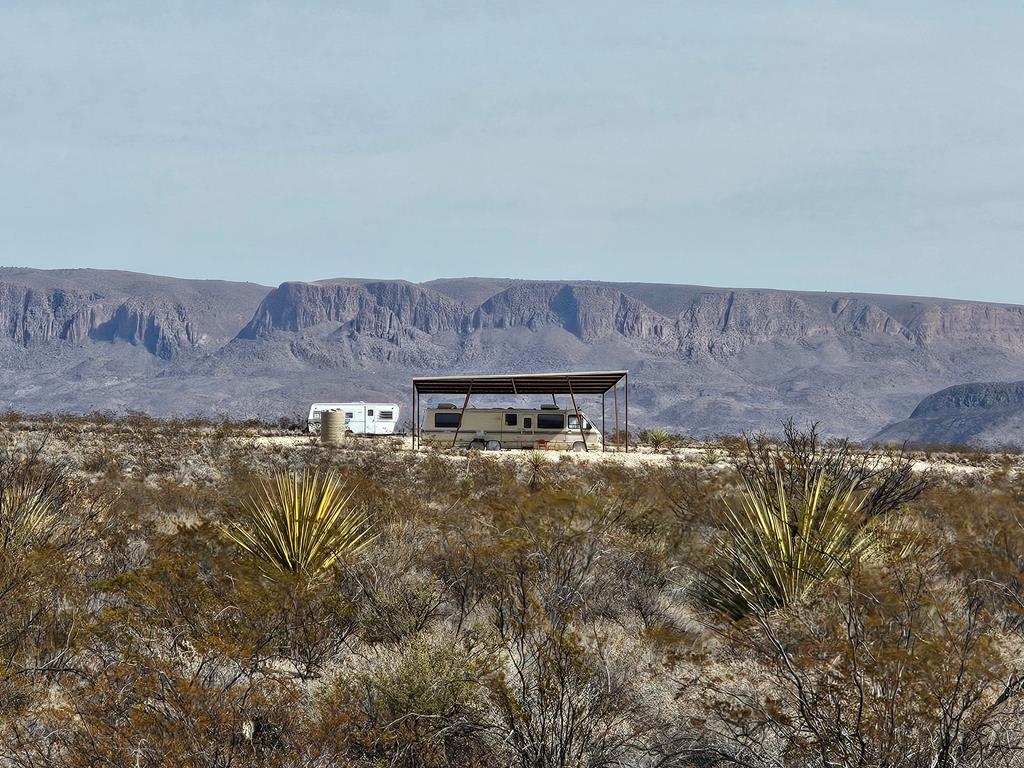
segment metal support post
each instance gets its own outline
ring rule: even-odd
[[[473,381],[470,380],[462,409],[460,415],[459,423],[453,436],[452,443],[450,447],[454,448],[456,444],[457,439],[468,403],[471,395],[473,385]]]
[[[583,418],[577,406],[572,387],[571,380],[568,380],[568,386],[573,408],[577,418],[577,421],[581,434],[585,451],[589,452],[584,428],[583,427]]]

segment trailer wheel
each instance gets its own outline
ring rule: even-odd
[[[501,450],[501,445],[499,441],[493,440],[487,443],[486,449],[490,451],[496,451]]]
[[[582,452],[585,450],[585,446],[583,442],[578,441],[573,444],[572,449],[575,452]]]
[[[485,443],[481,440],[472,440],[468,446],[469,450],[483,450],[485,447]]]

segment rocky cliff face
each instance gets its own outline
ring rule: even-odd
[[[0,324],[4,337],[21,346],[29,346],[54,340],[79,341],[86,339],[96,324],[95,310],[97,297],[88,296],[72,290],[37,291],[22,285],[0,283]]]
[[[673,309],[659,312],[643,301],[645,285],[633,288],[594,283],[516,281],[475,305],[464,303],[467,297],[479,298],[495,281],[482,281],[479,290],[474,290],[470,278],[457,281],[437,281],[438,291],[399,281],[327,283],[286,283],[270,293],[240,337],[254,339],[267,337],[275,331],[299,333],[327,324],[395,343],[418,332],[427,334],[454,333],[464,336],[486,329],[562,329],[587,344],[618,337],[648,351],[673,356],[725,358],[758,344],[782,341],[796,342],[825,338],[888,338],[909,348],[945,344],[980,344],[1024,352],[1024,308],[942,300],[899,301],[893,297],[845,296],[750,290],[695,289],[676,287],[679,296],[666,301],[665,294],[674,287],[660,286],[660,299]],[[442,291],[451,285],[451,297]]]
[[[669,350],[676,346],[675,322],[658,314],[638,300],[616,290],[593,284],[567,284],[543,282],[517,284],[488,299],[472,312],[462,327],[472,330],[522,327],[534,331],[546,326],[560,327],[585,342],[594,342],[616,334],[628,339],[664,345]]]
[[[105,284],[104,272],[90,278],[77,273],[67,286],[54,285],[50,274],[31,270],[0,270],[0,337],[20,347],[31,348],[62,343],[79,346],[88,342],[123,342],[143,349],[157,358],[169,360],[181,355],[215,349],[232,337],[243,321],[241,312],[250,314],[255,303],[249,304],[252,291],[242,287],[242,296],[226,302],[220,297],[220,284],[205,286],[200,282],[151,278],[150,282],[135,280],[132,293],[120,286]]]
[[[152,354],[162,359],[169,360],[180,354],[197,350],[201,343],[201,335],[195,327],[187,308],[179,304],[165,304],[161,302],[147,302],[136,299],[129,299],[118,304],[109,318],[96,324],[97,315],[94,311],[90,318],[95,322],[89,332],[89,338],[104,341],[124,341],[144,348]]]
[[[289,282],[270,292],[257,309],[254,317],[238,335],[244,339],[268,338],[274,331],[299,332],[327,324],[347,327],[356,333],[397,343],[404,335],[413,330],[428,334],[457,330],[463,322],[463,311],[450,298],[403,281],[382,281],[378,282],[328,283],[309,283]]]
[[[937,343],[970,344],[980,343],[1020,350],[1024,349],[1024,307],[963,302],[936,301],[922,309],[920,313],[909,325],[909,329],[916,340],[925,345]]]

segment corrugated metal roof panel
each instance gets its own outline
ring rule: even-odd
[[[418,377],[413,379],[414,391],[421,394],[494,394],[516,394],[520,395],[539,394],[601,394],[613,388],[629,372],[621,371],[602,371],[516,374],[494,374]]]

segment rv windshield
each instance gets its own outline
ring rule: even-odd
[[[579,418],[574,414],[568,416],[568,430],[580,430],[580,425]],[[590,431],[592,427],[588,420],[584,418],[583,421],[583,431]]]

